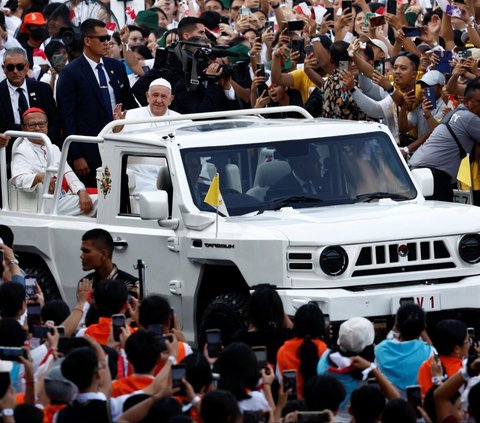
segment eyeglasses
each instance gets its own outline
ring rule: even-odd
[[[36,128],[37,126],[39,129],[43,129],[46,128],[48,123],[47,121],[42,121],[44,122],[34,122],[27,124],[22,125],[25,126],[27,129],[32,130]]]
[[[96,38],[102,43],[107,42],[105,41],[110,41],[111,37],[110,35],[102,35],[98,36],[88,36],[88,38]]]
[[[16,69],[15,68],[19,71],[25,70],[24,69],[26,65],[25,63],[21,64],[12,64],[4,65],[4,67],[7,71],[12,72]]]

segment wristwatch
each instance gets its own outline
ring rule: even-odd
[[[14,264],[18,265],[19,263],[20,262],[16,259],[14,258],[8,261],[9,266],[10,265]]]
[[[7,409],[3,409],[1,414],[3,415],[1,416],[9,417],[14,415],[14,410],[10,408],[5,408]]]

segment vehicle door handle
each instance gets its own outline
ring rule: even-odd
[[[126,240],[118,238],[114,240],[114,247],[123,248],[129,247],[128,246],[128,242]]]

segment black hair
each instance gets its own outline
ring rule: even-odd
[[[403,52],[399,53],[395,60],[396,60],[400,57],[405,57],[410,60],[416,72],[417,71],[420,64],[420,60],[419,57],[415,54],[410,52]]]
[[[5,225],[0,225],[0,237],[3,241],[4,242],[2,243],[11,248],[13,248],[14,239],[14,235],[13,232],[9,226]]]
[[[346,396],[346,391],[344,386],[336,377],[326,374],[311,377],[304,385],[304,399],[309,411],[320,411],[328,409],[335,413]]]
[[[386,400],[382,392],[377,387],[365,385],[353,391],[350,398],[350,403],[353,415],[356,423],[377,423],[385,406]]]
[[[448,356],[454,352],[456,346],[460,346],[463,347],[466,335],[467,335],[467,326],[463,321],[451,319],[446,319],[437,323],[435,333],[433,337],[433,343],[436,349],[439,354]]]
[[[112,38],[116,43],[117,44],[120,46],[121,46],[121,40],[119,32],[114,32],[111,37],[112,37]]]
[[[158,295],[149,295],[141,301],[139,308],[139,322],[142,327],[146,328],[151,325],[158,324],[166,325],[170,316],[170,306],[168,301],[164,298]]]
[[[222,351],[216,363],[220,376],[218,383],[218,388],[227,390],[233,393],[238,401],[250,398],[246,390],[255,390],[259,375],[257,367],[257,360],[254,353],[247,344],[239,342],[232,342]]]
[[[64,301],[60,299],[55,299],[49,301],[45,303],[41,310],[41,316],[43,323],[49,320],[53,321],[56,326],[60,325],[67,319],[70,314],[70,310],[68,304]]]
[[[475,91],[480,89],[480,78],[476,78],[476,79],[471,80],[467,83],[464,94],[464,100],[473,96]]]
[[[373,61],[374,59],[374,52],[372,47],[373,46],[368,43],[367,43],[363,52],[368,60]]]
[[[150,32],[149,30],[143,27],[136,25],[127,25],[128,28],[130,32],[135,31],[137,31],[141,33],[144,38],[147,38]]]
[[[205,6],[207,2],[211,1],[215,1],[221,5],[221,9],[224,10],[225,10],[225,6],[223,2],[220,0],[206,0],[205,2]]]
[[[161,13],[168,21],[168,17],[164,11],[159,7],[153,7],[147,10],[153,11],[159,13]],[[159,30],[158,29],[156,29],[151,32],[155,32]]]
[[[290,400],[286,403],[281,412],[281,417],[284,417],[290,413],[296,411],[308,411],[307,407],[304,400],[302,399],[300,400]]]
[[[108,317],[121,312],[128,300],[128,289],[124,282],[120,280],[107,279],[102,281],[101,281],[95,290],[93,296],[95,300],[95,305],[100,317]]]
[[[200,18],[194,17],[192,17],[188,16],[190,17],[185,17],[181,19],[177,27],[178,33],[180,40],[183,40],[183,37],[185,33],[195,30],[196,26],[200,24],[203,24],[203,22]]]
[[[2,346],[15,347],[22,347],[26,340],[26,333],[18,321],[14,318],[2,318],[0,321],[0,342]]]
[[[405,341],[417,339],[425,328],[425,313],[419,305],[412,303],[408,303],[401,306],[398,310],[396,316],[396,324],[401,336],[402,340]]]
[[[212,382],[212,371],[209,363],[207,359],[202,354],[198,353],[193,353],[188,355],[183,359],[181,363],[185,365],[186,370],[185,379],[192,385],[194,392],[198,393],[203,388],[210,386]]]
[[[82,22],[80,27],[81,31],[81,37],[83,42],[85,37],[90,36],[94,34],[97,27],[106,28],[106,23],[98,19],[89,18]],[[100,231],[102,229],[95,229],[91,231],[99,230]]]
[[[285,316],[283,304],[279,295],[274,287],[270,285],[265,284],[257,286],[250,298],[248,312],[248,317],[250,322],[259,332],[263,332],[267,335],[273,331],[280,329],[283,325],[283,321]]]
[[[149,398],[151,398],[150,395],[145,394],[141,393],[142,394],[137,394],[129,396],[125,401],[123,405],[123,412],[124,412],[143,401]]]
[[[92,384],[95,374],[98,369],[98,360],[95,351],[90,347],[82,347],[73,350],[67,354],[61,365],[61,371],[64,377],[76,385],[80,392],[85,390]]]
[[[432,19],[433,15],[437,15],[441,20],[443,16],[443,11],[438,7],[434,10],[429,10],[424,14],[423,21],[423,25],[426,26],[429,24]]]
[[[54,54],[58,54],[61,50],[66,50],[66,47],[64,43],[58,40],[51,40],[46,46],[44,51],[47,58],[50,63],[52,63],[52,58]]]
[[[131,363],[136,373],[146,374],[151,372],[155,367],[159,359],[162,350],[159,336],[151,332],[143,330],[138,330],[127,338],[125,349],[128,361]]]
[[[316,339],[323,338],[325,331],[325,322],[323,314],[317,303],[311,302],[301,306],[295,314],[294,325],[293,329],[295,337],[300,338],[304,340],[297,350],[297,355],[300,360],[300,365],[299,370],[304,383],[310,378],[317,374],[316,370],[319,358],[317,345],[311,340]]]
[[[64,4],[56,2],[48,4],[43,11],[44,16],[46,20],[52,19],[61,18],[65,25],[70,25],[70,12],[68,7]]]
[[[2,317],[10,317],[15,318],[21,310],[24,304],[26,295],[25,287],[19,283],[11,283],[4,283],[0,285],[0,313]]]
[[[169,422],[171,418],[182,414],[182,406],[175,398],[171,397],[162,397],[155,402],[150,408],[144,421],[146,423]]]
[[[204,11],[200,16],[200,18],[206,27],[211,30],[218,28],[221,21],[221,16],[218,12],[212,11]],[[217,0],[209,0],[212,1],[219,1]]]
[[[31,404],[18,404],[14,410],[14,421],[17,423],[43,423],[44,414],[43,410],[42,410]]]
[[[417,419],[415,410],[408,402],[401,398],[397,398],[387,402],[383,410],[382,417],[382,423],[416,423]]]
[[[232,393],[221,389],[208,392],[202,399],[200,416],[204,423],[229,423],[237,421],[241,415],[237,400]]]
[[[348,49],[349,45],[347,42],[343,41],[337,41],[333,42],[330,48],[330,52],[331,60],[335,65],[335,67],[338,67],[340,61],[350,61],[350,58],[348,53]]]
[[[468,396],[468,412],[471,417],[473,417],[474,421],[478,423],[480,422],[480,384],[478,383],[471,387]]]
[[[131,48],[132,51],[137,53],[141,55],[144,59],[145,60],[152,59],[153,57],[151,52],[146,45],[138,45]]]
[[[84,233],[82,237],[82,241],[92,241],[101,249],[107,249],[110,259],[113,256],[114,244],[113,238],[109,232],[103,229],[95,228]]]

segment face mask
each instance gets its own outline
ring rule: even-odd
[[[54,67],[58,67],[65,64],[65,56],[62,54],[54,54],[52,57],[52,66]]]
[[[45,39],[46,35],[46,29],[42,27],[38,27],[30,30],[30,34],[29,34],[32,39],[38,41]]]

